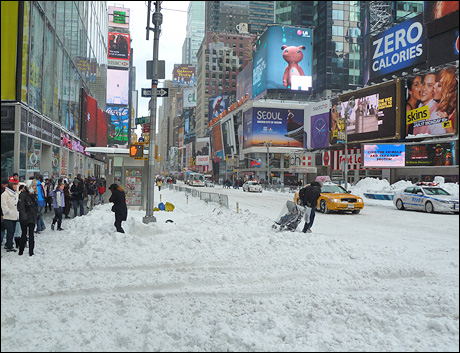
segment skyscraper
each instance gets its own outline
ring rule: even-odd
[[[190,64],[196,66],[197,62],[197,58],[196,56],[204,36],[205,30],[205,1],[190,1],[187,14],[187,19],[186,36],[182,50],[182,64]]]

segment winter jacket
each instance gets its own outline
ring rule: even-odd
[[[304,205],[308,207],[315,208],[317,207],[317,202],[321,192],[321,187],[319,183],[315,181],[305,188],[305,192],[304,194],[303,201]]]
[[[64,208],[65,206],[65,196],[63,190],[62,191],[59,187],[55,187],[57,188],[52,191],[50,196],[53,198],[53,208]],[[58,206],[58,198],[60,201],[60,206]]]
[[[84,191],[81,182],[77,183],[74,182],[71,188],[70,187],[70,192],[73,198],[73,200],[83,200],[83,193]]]
[[[19,219],[22,224],[36,224],[38,217],[38,201],[36,193],[30,193],[26,187],[19,195],[18,207],[19,215]]]
[[[38,206],[41,207],[46,206],[45,195],[45,191],[43,187],[43,183],[41,183],[38,179],[37,181],[37,186],[38,202]]]
[[[96,193],[96,184],[90,182],[87,186],[87,195],[95,195]]]
[[[126,221],[127,217],[127,208],[125,196],[125,192],[118,189],[112,191],[112,194],[109,200],[109,202],[113,202],[114,204],[112,207],[112,211],[116,213],[115,214],[119,216],[122,221]]]
[[[45,184],[46,194],[46,198],[51,197],[50,194],[51,192],[54,188],[54,183],[53,183],[50,181],[49,181]]]
[[[17,221],[19,218],[19,213],[17,208],[18,198],[18,194],[16,191],[9,189],[11,188],[6,187],[5,191],[1,196],[1,205],[4,218],[4,220],[8,220]]]
[[[101,195],[105,193],[105,187],[103,186],[98,186],[98,191],[99,195]]]

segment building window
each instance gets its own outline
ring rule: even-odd
[[[332,35],[335,36],[343,36],[343,27],[341,26],[332,26]]]

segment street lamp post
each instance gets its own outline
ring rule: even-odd
[[[156,218],[153,214],[155,173],[155,154],[156,132],[156,119],[158,72],[158,57],[160,28],[162,23],[161,5],[161,1],[154,1],[155,11],[152,17],[152,21],[154,26],[153,65],[153,72],[151,92],[150,123],[149,155],[148,162],[148,172],[147,195],[146,215],[143,219],[143,223],[147,224],[152,222],[156,222]],[[147,36],[148,41],[148,34],[150,30],[150,23],[149,19],[150,13],[150,6],[151,2],[149,1],[148,5]]]
[[[269,143],[268,143],[264,141],[264,145],[267,149],[267,159],[266,157],[267,165],[267,174],[268,172],[267,178],[268,184],[272,184],[270,182],[271,173],[270,175],[270,159],[269,150],[269,146],[272,146],[272,140],[270,140]]]
[[[347,189],[348,181],[348,146],[347,148],[348,136],[347,130],[349,114],[348,109],[348,107],[345,111],[345,158],[344,171],[345,185],[345,189]],[[355,96],[353,96],[349,98],[348,102],[348,106],[352,109],[353,109],[355,104],[354,97]]]

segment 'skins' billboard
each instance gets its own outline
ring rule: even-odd
[[[422,15],[418,15],[372,38],[371,42],[370,69],[370,79],[389,74],[393,72],[425,62],[427,57],[426,42],[426,37]]]

